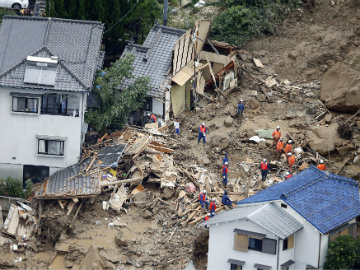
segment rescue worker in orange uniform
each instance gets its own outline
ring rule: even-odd
[[[319,164],[317,166],[318,169],[323,171],[326,170],[326,167],[323,160],[320,160]]]
[[[279,159],[283,151],[283,145],[284,147],[283,138],[279,138],[281,139],[277,142],[276,146],[277,154],[277,159]]]
[[[293,151],[292,150],[292,145],[291,147],[292,141],[293,140],[288,140],[288,142],[285,147],[284,150],[286,156],[289,152]]]
[[[206,221],[210,219],[211,218],[211,214],[209,212],[206,217],[203,218],[204,221]]]
[[[288,160],[289,170],[291,174],[293,171],[293,167],[295,163],[295,156],[291,154],[293,153],[290,152],[286,155],[288,156]]]
[[[267,174],[269,170],[269,168],[270,168],[268,163],[266,159],[264,159],[262,163],[261,161],[260,167],[262,179],[262,181],[265,181],[267,176]]]
[[[285,180],[286,180],[292,177],[292,175],[288,172],[286,172],[285,175]]]
[[[151,118],[151,122],[154,123],[158,122],[157,121],[157,119],[155,115],[153,113],[150,118]]]
[[[281,126],[277,126],[275,131],[272,134],[273,139],[273,143],[271,147],[273,147],[275,144],[275,147],[281,136],[280,127]]]

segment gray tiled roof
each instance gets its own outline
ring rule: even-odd
[[[2,23],[0,31],[0,86],[36,88],[44,88],[41,86],[28,84],[24,85],[23,81],[25,68],[25,60],[27,56],[58,56],[60,64],[57,71],[57,78],[54,87],[45,86],[49,89],[67,91],[89,91],[92,85],[95,73],[102,59],[100,48],[104,25],[100,22],[67,20],[63,19],[34,17],[5,16]]]
[[[49,179],[46,180],[40,184],[37,184],[37,189],[35,186],[35,198],[41,199],[62,198],[83,197],[87,197],[96,195],[101,192],[100,183],[98,175],[90,175],[79,177],[73,177],[79,174],[80,168],[77,164],[69,167],[62,169],[51,175]]]
[[[138,45],[130,43],[126,46],[123,55],[130,53],[135,55],[135,59],[133,64],[134,70],[133,74],[135,78],[124,81],[122,87],[126,87],[132,84],[136,78],[143,76],[147,76],[151,78],[150,85],[152,89],[148,92],[148,96],[157,97],[163,97],[164,93],[164,88],[160,89],[160,87],[164,81],[169,81],[168,76],[168,72],[171,66],[172,60],[172,52],[176,41],[186,32],[183,30],[177,29],[155,24],[151,29],[143,45]]]
[[[281,238],[284,239],[302,228],[303,228],[302,224],[280,207],[273,203],[268,202],[264,204],[241,205],[229,211],[224,211],[207,221],[202,223],[202,225],[211,225],[219,223],[229,222],[239,220],[246,219],[250,220],[269,231]]]

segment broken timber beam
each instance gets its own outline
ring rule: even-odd
[[[340,167],[336,173],[336,174],[340,174],[341,172],[349,161],[351,160],[351,158],[347,158],[344,162]]]
[[[74,216],[70,225],[70,229],[72,227],[77,217],[84,202],[84,200],[82,200]]]
[[[198,223],[200,221],[207,216],[207,215],[208,214],[204,215],[190,222],[189,221],[189,225]],[[225,207],[221,206],[215,210],[215,213],[220,212],[218,211],[225,209],[223,208]]]
[[[150,144],[148,147],[158,151],[161,152],[167,153],[170,154],[174,152],[172,149],[162,147],[158,146],[157,146]]]
[[[107,186],[120,184],[131,183],[141,181],[143,181],[145,177],[136,177],[138,178],[128,179],[121,180],[110,182],[104,183],[100,183],[101,188],[102,187],[106,187]]]
[[[195,186],[199,188],[200,190],[200,186],[199,184],[196,180],[186,169],[182,169],[181,171],[195,184]]]
[[[135,164],[143,176],[145,175],[145,173],[140,166],[140,165],[134,158],[133,160],[134,164]]]
[[[354,118],[360,113],[360,108],[356,113],[344,122],[344,124],[345,124]]]
[[[331,112],[330,112],[322,101],[318,99],[318,101],[327,112],[332,116]]]

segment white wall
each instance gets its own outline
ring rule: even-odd
[[[163,109],[164,105],[165,104],[156,99],[152,99],[152,111],[154,114],[163,116],[164,115],[164,111]]]
[[[62,168],[77,163],[80,156],[81,138],[81,131],[83,120],[83,95],[76,94],[79,98],[80,104],[80,117],[41,114],[35,115],[24,113],[12,113],[12,99],[10,92],[42,94],[46,91],[32,90],[27,90],[4,88],[0,88],[0,121],[1,125],[0,142],[0,163],[4,167],[0,172],[0,177],[4,177],[10,170],[12,175],[14,167],[20,168],[19,165],[34,165],[49,166],[52,172],[59,168]],[[37,154],[37,135],[61,137],[65,137],[64,156],[60,157],[52,156],[42,156]],[[66,93],[70,95],[76,93]]]
[[[307,265],[311,265],[318,268],[319,254],[319,244],[320,232],[311,224],[289,206],[282,209],[285,210],[301,223],[304,227],[299,231],[295,235],[294,251],[295,253],[295,263],[293,266],[294,269],[305,269]],[[327,251],[327,243],[325,243],[327,236],[322,235],[322,239],[323,243],[321,252],[321,256],[326,255]],[[281,202],[279,200],[278,205],[280,206]]]
[[[277,255],[263,253],[258,251],[248,250],[248,252],[241,252],[233,249],[235,232],[233,232],[235,228],[259,233],[264,234],[268,238],[277,240],[277,237],[263,228],[250,221],[241,220],[227,223],[222,223],[218,225],[213,225],[209,228],[210,232],[209,237],[208,265],[207,269],[209,270],[230,269],[230,263],[228,263],[228,259],[233,259],[247,262],[243,265],[243,269],[255,269],[253,264],[257,263],[270,266],[275,270],[277,266]]]

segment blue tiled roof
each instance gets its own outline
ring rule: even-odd
[[[291,207],[308,221],[322,233],[326,233],[348,221],[360,215],[360,204],[358,183],[351,179],[321,171],[313,166],[303,171],[286,181],[274,185],[250,197],[237,203],[242,204],[278,200],[282,200]]]

